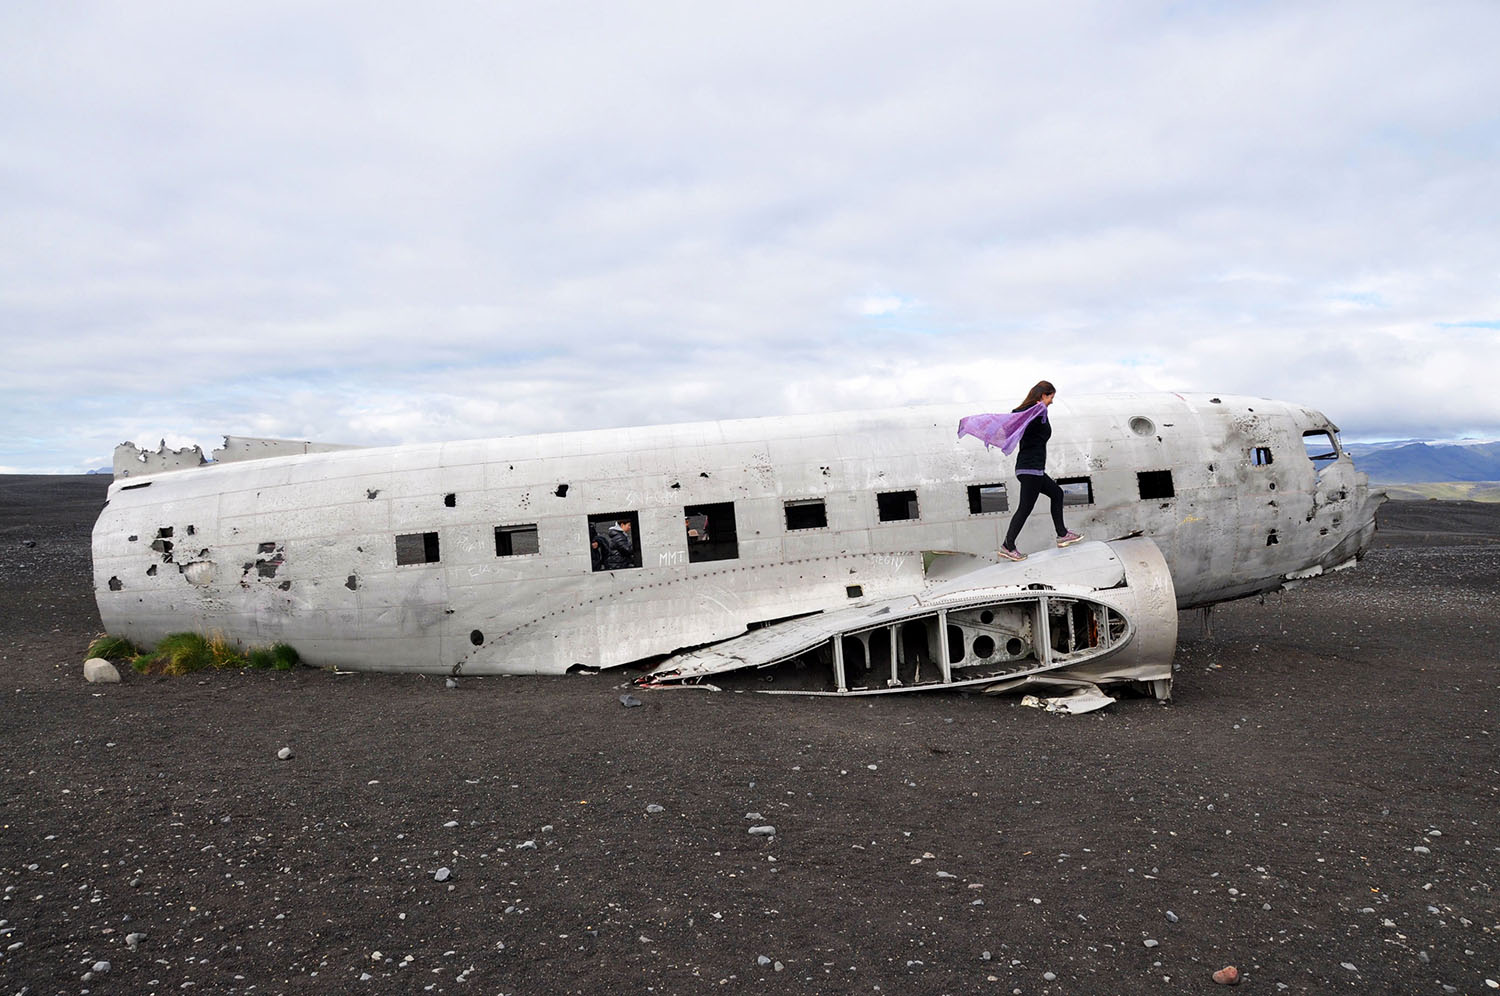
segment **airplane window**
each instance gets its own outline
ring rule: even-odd
[[[684,507],[684,516],[689,562],[701,562],[734,559],[738,557],[736,525],[733,502],[725,502]]]
[[[1176,496],[1170,470],[1137,472],[1141,500],[1148,500],[1170,498]]]
[[[638,515],[636,511],[588,515],[588,527],[592,567],[593,571],[602,571],[641,568],[642,564]]]
[[[1006,489],[1004,483],[991,484],[969,485],[968,490],[969,510],[972,515],[1007,511],[1009,507]]]
[[[400,534],[396,535],[396,544],[397,566],[439,562],[440,556],[438,532],[426,532],[424,533]]]
[[[494,529],[496,556],[502,557],[535,554],[539,552],[538,530],[536,524],[523,524],[525,525],[498,526]]]
[[[825,503],[822,499],[788,501],[784,503],[786,527],[789,531],[806,529],[825,528],[828,526]]]
[[[877,503],[880,521],[914,520],[919,518],[917,496],[915,491],[897,491],[877,494]]]
[[[1263,466],[1270,465],[1273,461],[1272,453],[1269,447],[1255,447],[1253,453],[1253,462],[1255,466]]]
[[[1303,433],[1303,440],[1306,454],[1311,461],[1325,461],[1336,460],[1338,456],[1336,443],[1330,433],[1325,430],[1312,430]]]
[[[1057,478],[1056,482],[1063,491],[1065,505],[1085,505],[1094,503],[1094,496],[1091,477],[1086,476]]]

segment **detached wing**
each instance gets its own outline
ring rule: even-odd
[[[974,566],[975,557],[937,554],[928,569],[929,586],[919,595],[873,602],[779,623],[667,659],[650,677],[653,682],[683,682],[743,670],[765,671],[773,679],[764,690],[808,694],[871,694],[996,683],[1032,676],[1063,676],[1094,683],[1122,681],[1151,682],[1159,697],[1168,697],[1176,638],[1176,601],[1171,579],[1159,550],[1150,539],[1137,538],[1108,542],[1092,542],[1032,556],[1025,561]]]

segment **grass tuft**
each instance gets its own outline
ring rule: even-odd
[[[268,647],[253,647],[244,652],[220,633],[205,636],[198,633],[184,632],[166,635],[152,650],[134,656],[130,664],[137,672],[177,676],[197,672],[208,668],[223,669],[255,668],[262,669],[290,670],[300,662],[300,656],[294,648],[284,642]]]
[[[274,661],[273,665],[274,669],[284,671],[290,670],[300,663],[300,656],[296,649],[288,644],[278,642],[269,649]]]
[[[137,656],[140,652],[131,641],[125,638],[104,635],[95,639],[89,646],[86,652],[86,658],[103,658],[109,660],[120,660]]]
[[[213,653],[207,638],[197,632],[172,633],[163,638],[153,649],[154,664],[159,665],[162,674],[178,676],[193,673],[213,666]]]

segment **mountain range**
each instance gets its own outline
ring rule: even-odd
[[[1392,441],[1344,444],[1344,448],[1353,458],[1358,469],[1368,474],[1374,484],[1387,484],[1438,482],[1500,482],[1500,442],[1490,441],[1437,442],[1418,440]]]

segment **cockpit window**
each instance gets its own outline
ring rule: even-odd
[[[1331,432],[1327,430],[1310,430],[1303,433],[1303,440],[1307,457],[1314,462],[1333,461],[1339,457],[1337,444]]]

